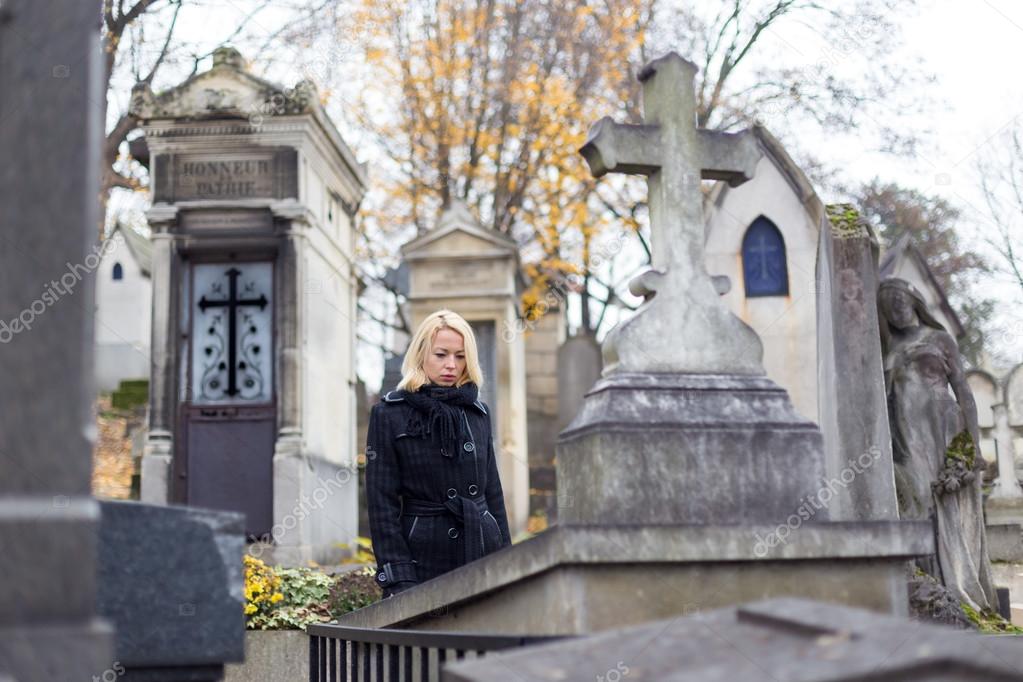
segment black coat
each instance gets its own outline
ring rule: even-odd
[[[439,575],[510,544],[509,530],[487,406],[478,399],[472,407],[459,408],[465,428],[459,439],[461,447],[451,457],[442,455],[435,434],[409,436],[406,425],[414,408],[404,400],[405,391],[391,391],[372,408],[368,426],[366,480],[370,533],[377,564],[377,582],[387,596]]]

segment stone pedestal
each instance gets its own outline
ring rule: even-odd
[[[739,375],[615,373],[598,381],[586,396],[579,414],[560,436],[558,448],[558,490],[562,497],[560,523],[613,525],[675,523],[693,524],[768,521],[781,522],[820,490],[824,479],[820,431],[794,411],[785,391],[766,377]],[[828,519],[827,503],[811,509],[814,522]]]

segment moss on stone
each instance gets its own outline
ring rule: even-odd
[[[982,634],[1013,634],[1018,635],[1023,634],[1023,628],[1015,625],[1006,620],[1000,615],[992,611],[978,611],[966,603],[961,603],[962,608],[967,617],[976,627]]]
[[[854,206],[846,203],[826,205],[825,209],[831,226],[834,237],[842,239],[865,236],[862,218]]]
[[[967,470],[973,470],[976,460],[976,448],[969,432],[964,429],[956,435],[946,449],[946,459],[950,465],[955,461],[960,461],[966,466]]]

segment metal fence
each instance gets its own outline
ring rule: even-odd
[[[526,646],[565,638],[567,636],[521,636],[363,628],[319,624],[306,627],[309,638],[309,682],[439,682],[441,666],[447,661],[481,657],[489,652]]]

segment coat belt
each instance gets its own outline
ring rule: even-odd
[[[484,495],[474,498],[462,496],[455,496],[442,503],[425,500],[407,498],[403,499],[403,513],[415,516],[438,516],[449,512],[463,525],[465,556],[465,563],[473,561],[483,556],[483,540],[481,518],[482,514],[489,509]],[[478,543],[469,540],[478,537]]]

